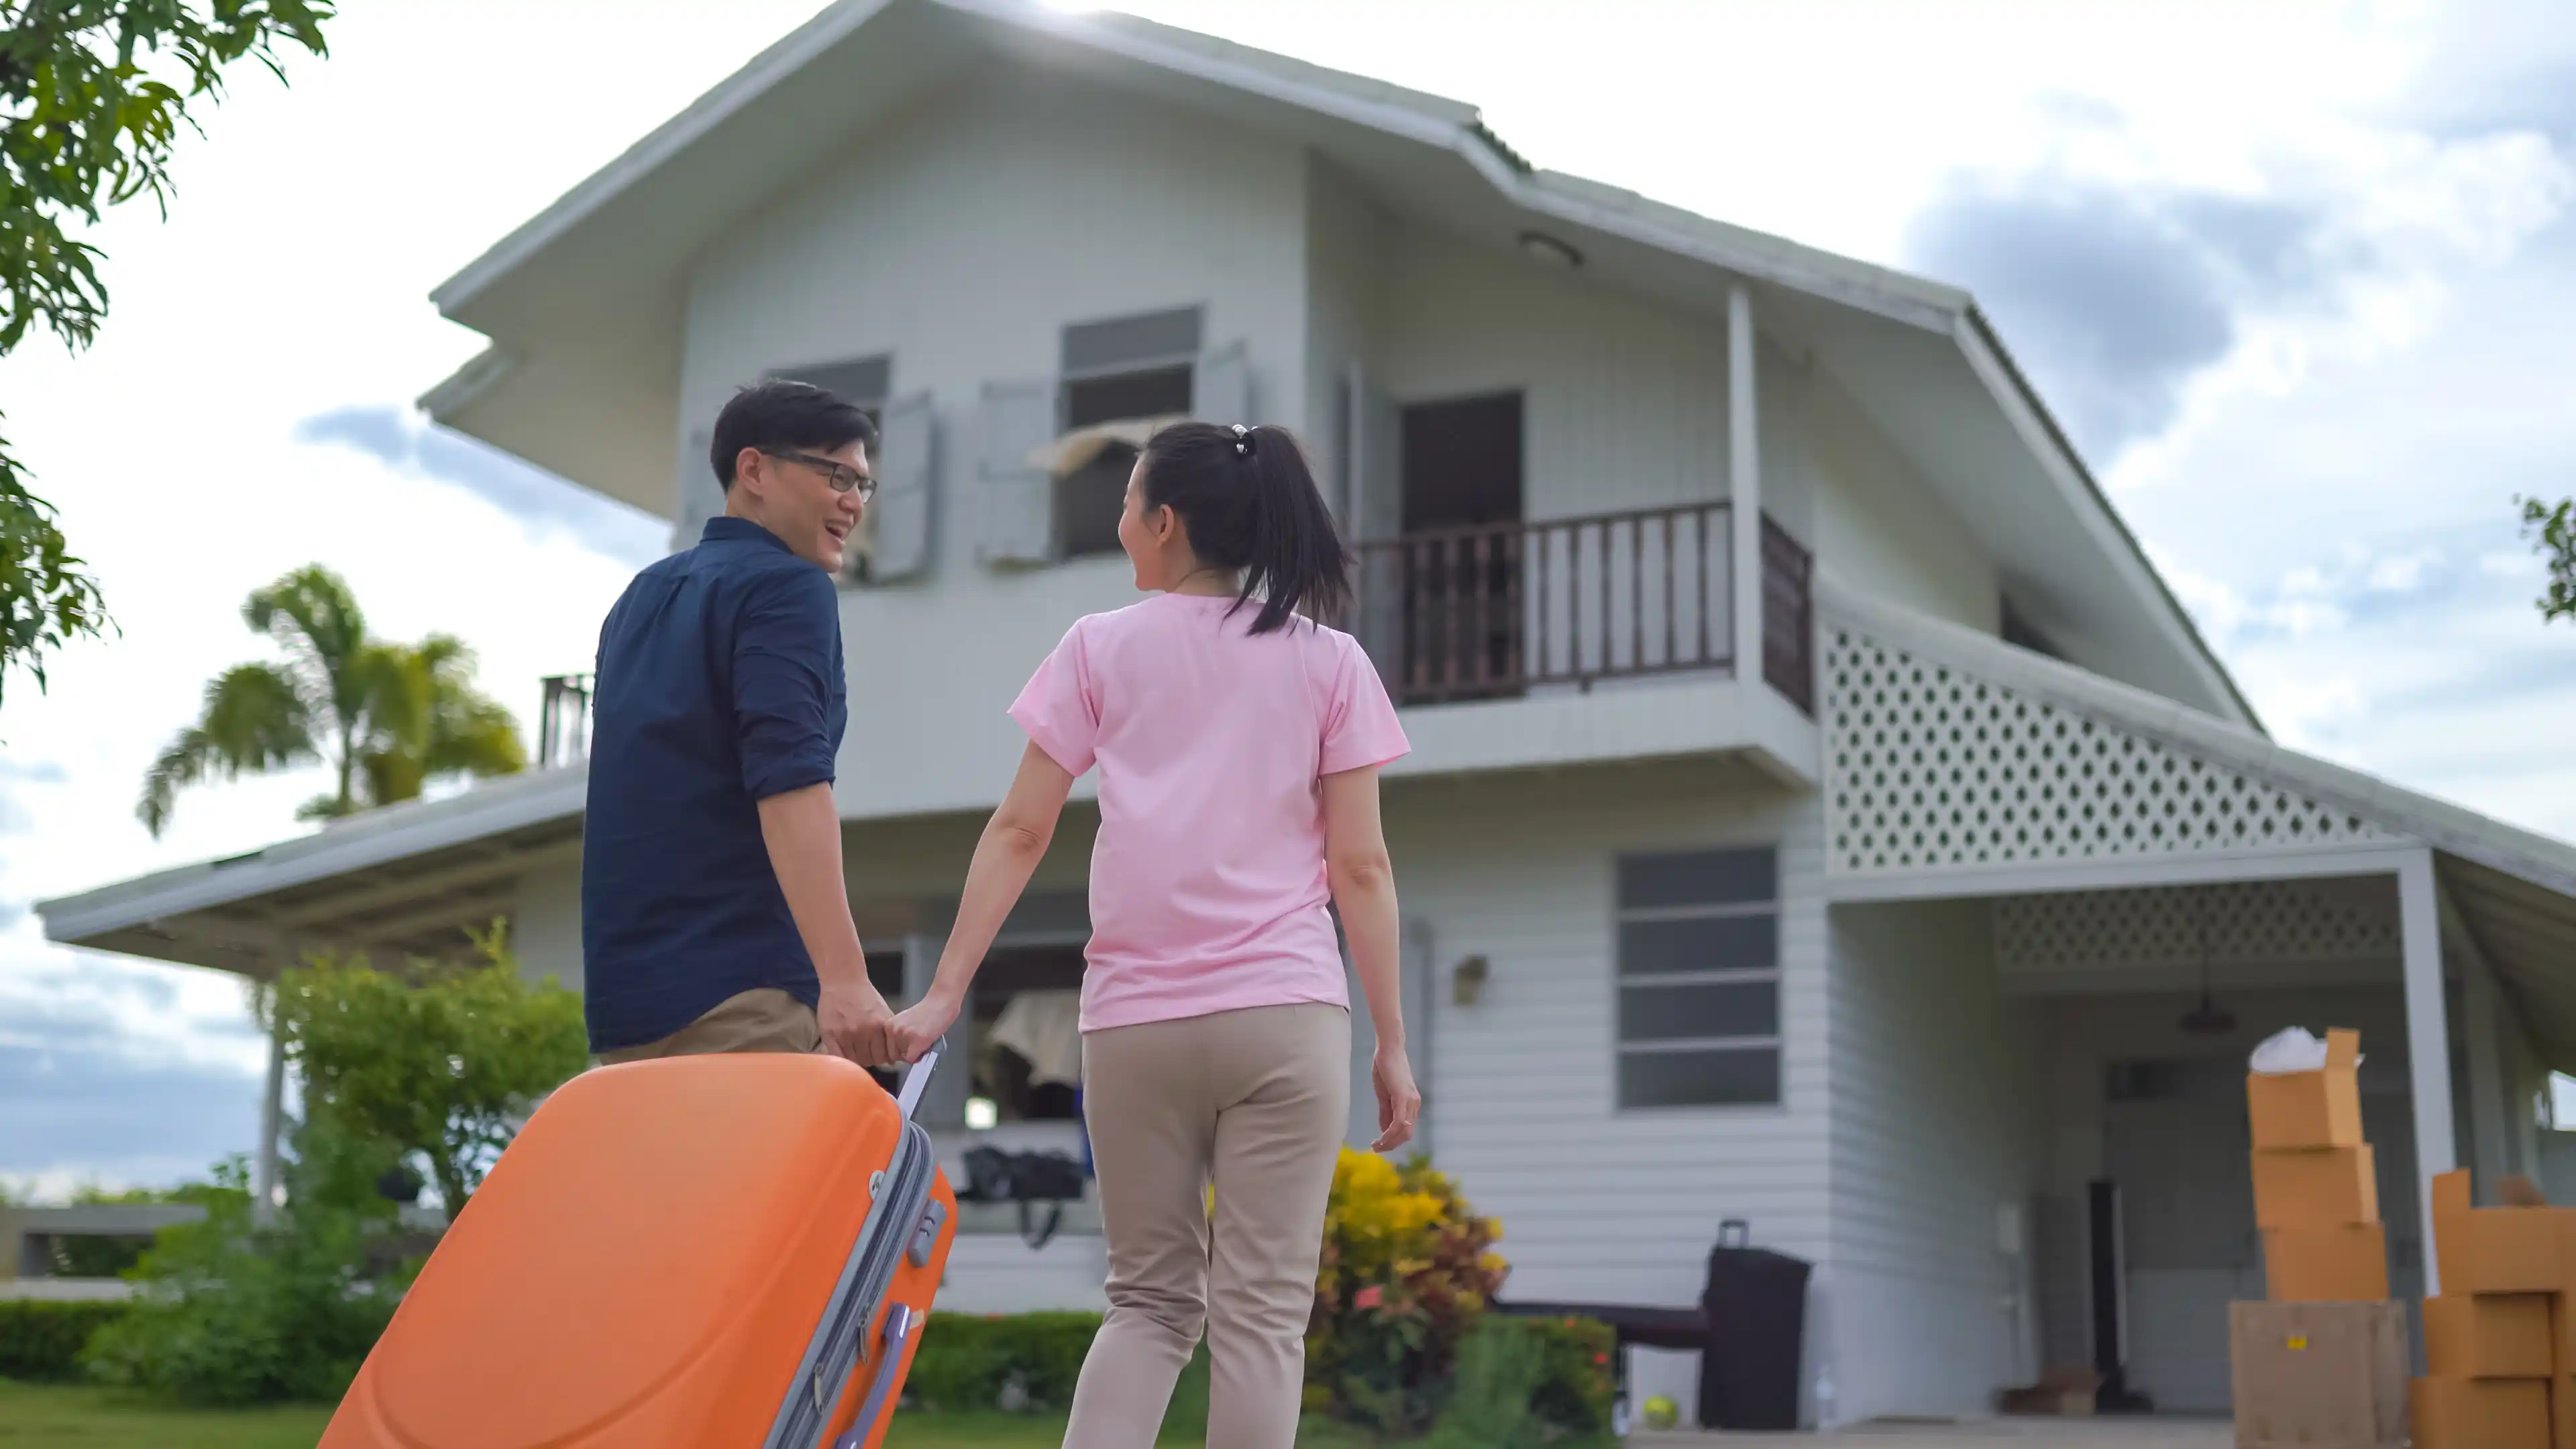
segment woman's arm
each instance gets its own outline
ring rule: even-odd
[[[962,896],[933,981],[922,1000],[895,1016],[891,1030],[897,1059],[912,1063],[947,1034],[959,1011],[967,990],[1007,916],[1018,901],[1048,847],[1075,777],[1035,745],[1029,744],[1006,796],[987,824],[973,855]]]
[[[1371,1075],[1378,1095],[1381,1135],[1372,1146],[1382,1153],[1402,1146],[1412,1137],[1421,1102],[1406,1051],[1401,1007],[1399,914],[1390,858],[1383,836],[1376,766],[1327,775],[1322,779],[1328,880],[1376,1034],[1376,1057]]]

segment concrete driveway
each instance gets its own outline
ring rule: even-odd
[[[1873,1422],[1823,1434],[1789,1435],[1635,1432],[1627,1442],[1642,1449],[1813,1449],[1825,1445],[1848,1445],[1852,1449],[2233,1449],[2233,1426],[2222,1420],[2167,1418],[2011,1418],[1960,1424]]]

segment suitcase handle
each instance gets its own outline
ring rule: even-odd
[[[888,1394],[902,1367],[902,1352],[917,1321],[909,1306],[897,1302],[888,1309],[882,1335],[883,1349],[879,1356],[877,1369],[851,1429],[834,1441],[833,1449],[863,1449],[870,1432],[878,1423]],[[932,1059],[925,1056],[924,1066]]]
[[[1742,1219],[1729,1219],[1722,1222],[1718,1238],[1718,1247],[1742,1249],[1749,1246],[1749,1221]]]
[[[941,1049],[934,1046],[908,1069],[900,1085],[898,1099],[901,1116],[906,1120],[912,1119],[941,1055]]]

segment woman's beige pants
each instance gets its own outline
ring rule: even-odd
[[[1249,1009],[1093,1032],[1084,1038],[1084,1110],[1099,1182],[1108,1254],[1108,1314],[1080,1372],[1066,1449],[1148,1449],[1160,1428],[1177,1378],[1205,1327],[1213,1370],[1207,1441],[1212,1449],[1291,1449],[1299,1416],[1306,1332],[1313,1302],[1325,1209],[1336,1157],[1348,1123],[1350,1017],[1340,1006],[1303,1004]],[[1212,1225],[1204,1197],[1212,1180],[1216,1194]]]

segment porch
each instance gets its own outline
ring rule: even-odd
[[[1831,591],[1823,602],[1827,866],[1837,1154],[1826,1352],[1844,1416],[1976,1410],[1984,1387],[2030,1382],[2049,1368],[2096,1368],[2161,1411],[2220,1416],[2230,1409],[2226,1304],[2265,1294],[2261,1240],[2254,1223],[2243,1078],[2252,1046],[2284,1026],[2362,1030],[2364,1127],[2375,1154],[2395,1299],[2440,1290],[2423,1229],[2432,1177],[2469,1166],[2484,1193],[2506,1173],[2549,1180],[2557,1136],[2545,1104],[2551,1070],[2576,1063],[2576,851],[2308,758],[2055,661]]]

